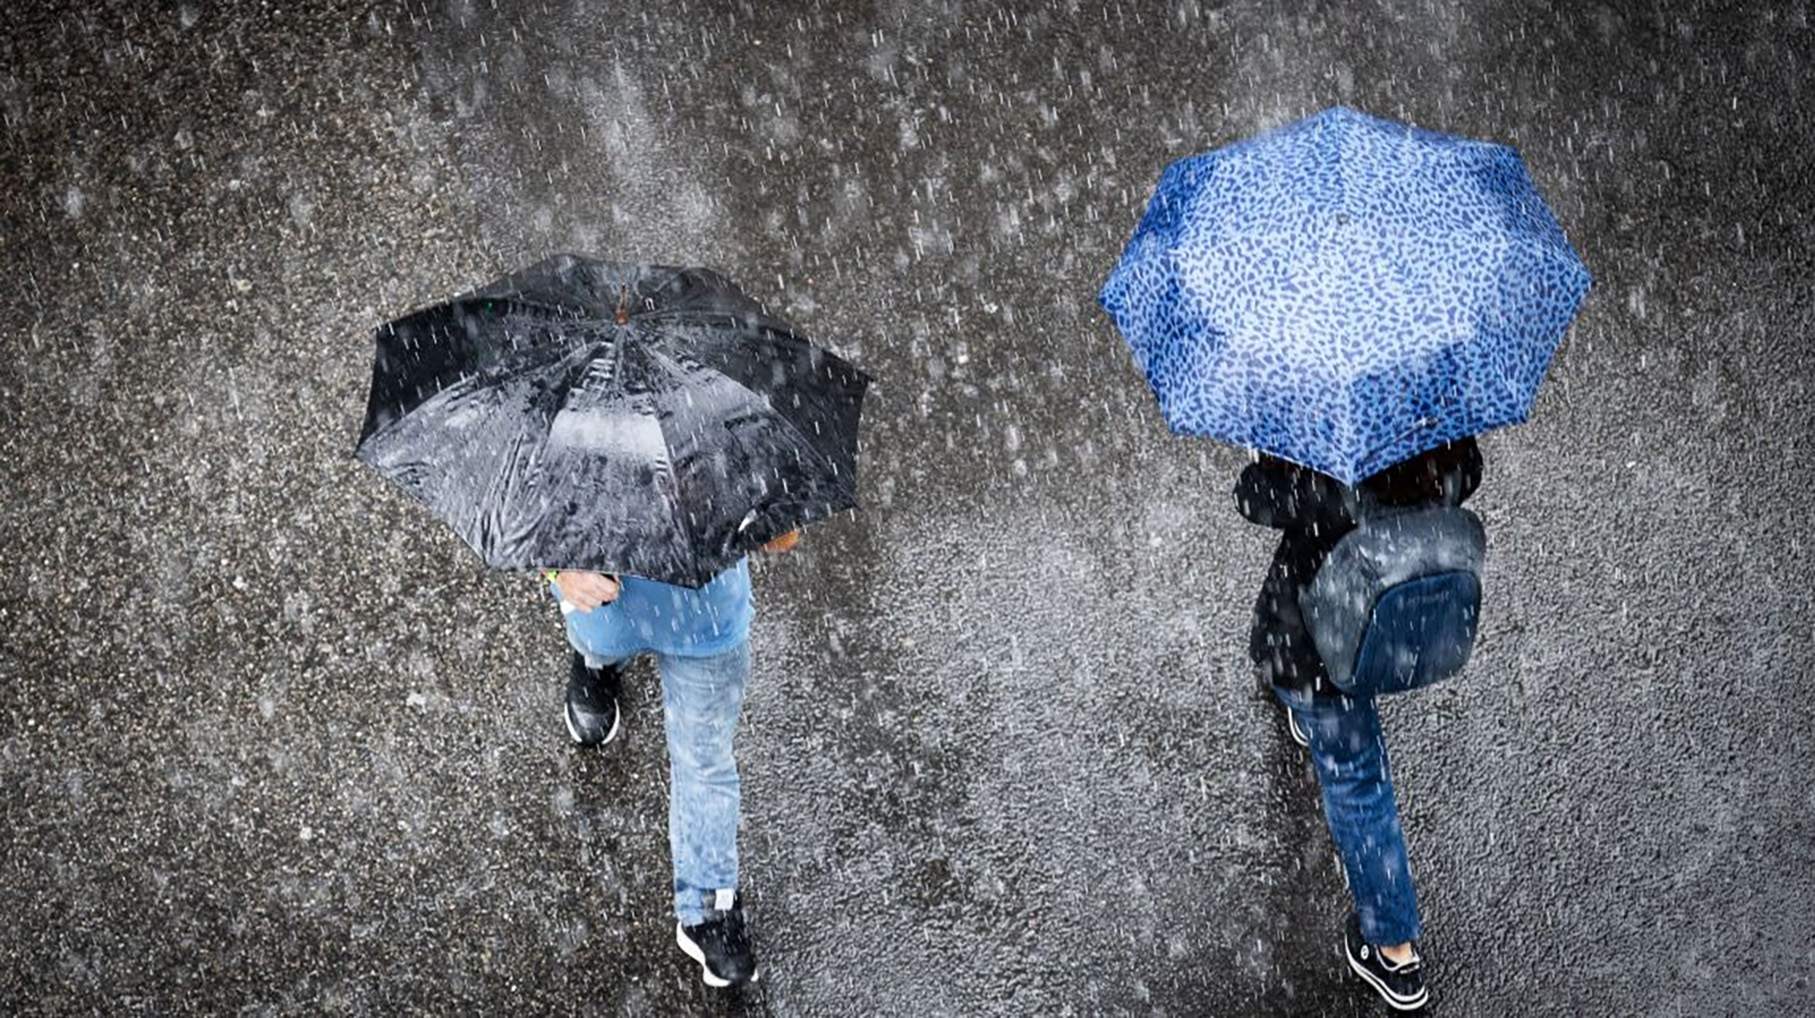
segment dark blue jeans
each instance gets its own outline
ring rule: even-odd
[[[1273,686],[1274,693],[1298,718],[1309,736],[1310,752],[1320,784],[1326,821],[1345,868],[1364,939],[1373,945],[1390,946],[1421,938],[1421,924],[1376,705],[1372,698],[1321,697]]]

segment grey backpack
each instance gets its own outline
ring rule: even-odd
[[[1299,599],[1307,627],[1335,685],[1347,694],[1363,696],[1406,691],[1446,679],[1466,666],[1476,638],[1481,600],[1480,571],[1486,552],[1485,530],[1476,514],[1453,504],[1404,509],[1382,507],[1359,495],[1350,508],[1359,525],[1339,541]]]

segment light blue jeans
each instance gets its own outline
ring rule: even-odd
[[[1421,922],[1376,705],[1373,698],[1319,697],[1274,686],[1274,694],[1298,717],[1309,738],[1311,755],[1320,784],[1326,821],[1345,869],[1364,940],[1379,947],[1395,945],[1421,937]]]
[[[672,862],[675,917],[684,925],[695,925],[711,917],[718,891],[735,891],[738,881],[737,829],[740,809],[740,779],[733,751],[733,737],[752,664],[747,638],[725,651],[705,657],[655,654],[661,679],[663,707],[670,771],[669,832]],[[582,613],[569,614],[569,640],[593,667],[624,663],[591,656],[582,643],[584,628],[573,623]]]

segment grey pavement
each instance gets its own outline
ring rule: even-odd
[[[1815,311],[1815,44],[1807,4],[1579,3],[710,2],[130,3],[17,1],[0,36],[0,902],[0,1014],[1360,1015],[1378,1013],[1335,953],[1345,900],[1307,768],[1247,675],[1244,627],[1270,542],[1234,514],[1227,491],[1243,453],[1169,436],[1095,295],[1166,162],[1337,103],[1518,145],[1597,282],[1527,425],[1489,435],[1480,507],[1492,540],[1483,641],[1465,678],[1384,709],[1426,923],[1434,1015],[1815,1015],[1815,678],[1810,527]],[[670,943],[663,750],[652,671],[634,672],[625,739],[604,755],[572,750],[559,717],[563,644],[556,615],[529,579],[486,573],[467,549],[353,460],[375,323],[558,251],[712,266],[878,377],[863,427],[864,512],[814,528],[799,553],[759,565],[756,673],[739,742],[745,782],[744,873],[767,978],[747,993],[708,992]]]

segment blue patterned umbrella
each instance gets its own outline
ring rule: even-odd
[[[1340,107],[1170,166],[1098,300],[1115,320],[1174,432],[1213,437],[1289,459],[1351,483],[1441,443],[1526,419],[1550,359],[1591,282],[1513,148],[1414,128]]]

